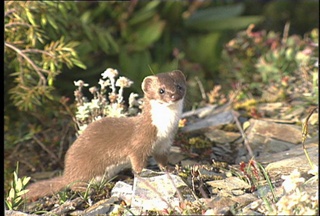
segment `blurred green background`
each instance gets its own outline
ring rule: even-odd
[[[252,32],[273,31],[278,33],[278,40],[283,34],[304,36],[319,26],[319,0],[299,0],[239,1],[235,0],[221,1],[140,1],[134,0],[124,2],[67,1],[63,2],[37,1],[6,1],[4,22],[5,26],[4,87],[5,117],[5,157],[12,157],[12,151],[20,146],[40,141],[48,146],[49,151],[61,143],[61,131],[72,125],[73,104],[75,87],[73,82],[82,79],[91,86],[97,84],[102,72],[107,68],[116,68],[124,76],[134,81],[133,87],[126,94],[132,91],[141,94],[140,83],[145,76],[155,73],[179,69],[188,76],[189,85],[187,110],[203,99],[198,87],[199,81],[206,92],[212,89],[214,85],[219,84],[228,91],[235,81],[250,82],[259,69],[249,61],[239,71],[229,58],[241,58],[236,55],[232,57],[225,54],[226,45],[232,38],[243,38],[236,33],[247,29],[253,23]],[[252,59],[257,59],[268,43],[263,43],[253,52]],[[47,164],[53,169],[61,164]],[[265,35],[263,40],[267,41],[272,37]],[[30,166],[29,170],[33,171],[37,165]],[[50,136],[42,133],[50,131]],[[74,137],[74,130],[69,135]],[[68,148],[67,144],[60,151]],[[247,50],[244,46],[239,50]],[[249,46],[256,47],[252,42]],[[285,32],[285,26],[290,27]],[[293,49],[289,52],[298,52]],[[259,68],[264,71],[263,65]]]

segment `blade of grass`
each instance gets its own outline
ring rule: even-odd
[[[308,133],[308,122],[311,116],[318,108],[319,107],[315,107],[310,110],[308,115],[305,121],[302,126],[302,144],[304,152],[311,167],[312,170],[314,167],[314,165],[311,160],[308,153],[306,148],[305,145],[305,141],[307,137]]]

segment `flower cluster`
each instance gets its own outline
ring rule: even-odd
[[[319,60],[318,29],[314,29],[306,34],[302,37],[298,35],[288,35],[289,27],[285,29],[282,37],[280,33],[264,30],[254,31],[255,26],[252,24],[244,31],[239,32],[236,37],[227,43],[222,53],[222,63],[220,67],[221,80],[233,80],[233,82],[246,84],[245,93],[249,95],[258,96],[268,101],[274,101],[279,100],[284,97],[288,97],[292,98],[293,93],[297,97],[303,95],[306,100],[318,105],[318,64]]]
[[[78,135],[86,128],[88,124],[92,122],[107,116],[114,117],[119,117],[137,114],[140,103],[137,99],[138,95],[139,94],[131,93],[129,97],[129,109],[127,109],[124,103],[123,92],[124,94],[124,88],[129,88],[134,82],[125,77],[121,76],[118,78],[119,74],[117,70],[112,68],[108,68],[101,74],[102,78],[100,78],[98,83],[100,87],[99,89],[95,86],[89,88],[89,92],[93,95],[93,99],[89,100],[83,95],[83,88],[90,86],[82,80],[74,81],[74,85],[78,87],[74,92],[75,99],[77,108],[75,119],[78,129]]]
[[[282,178],[285,181],[281,184],[284,191],[284,195],[278,200],[271,212],[268,212],[268,214],[285,215],[316,215],[318,207],[318,193],[314,195],[307,192],[304,188],[306,184],[305,179],[301,175],[299,171],[295,170],[288,176],[282,176]]]

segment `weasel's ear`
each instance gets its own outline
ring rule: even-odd
[[[172,72],[181,79],[184,80],[186,80],[186,78],[182,71],[178,70],[176,70],[172,71]]]
[[[155,77],[153,76],[149,76],[145,77],[142,83],[141,87],[144,93],[147,93],[148,92],[151,87],[152,89],[152,84]]]

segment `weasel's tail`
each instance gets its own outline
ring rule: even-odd
[[[26,189],[30,190],[25,194],[23,196],[24,199],[31,200],[35,200],[39,198],[47,195],[51,195],[57,192],[66,186],[67,186],[65,181],[63,180],[63,176],[59,176],[52,179],[40,181],[32,184],[28,187]]]

